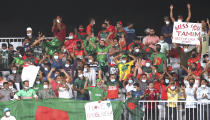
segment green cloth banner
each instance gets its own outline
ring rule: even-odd
[[[91,101],[81,101],[62,99],[49,99],[45,100],[37,100],[39,101],[31,100],[12,101],[6,102],[1,102],[0,105],[0,118],[4,116],[3,111],[3,109],[7,107],[11,109],[11,115],[15,117],[16,119],[17,120],[49,120],[53,118],[55,119],[53,120],[86,120],[85,107],[84,108],[85,104],[86,103]],[[123,103],[119,101],[113,101],[112,103],[111,101],[113,111],[114,119],[115,120],[120,120],[123,109],[122,107]]]

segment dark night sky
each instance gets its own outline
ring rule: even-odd
[[[162,20],[163,16],[169,16],[169,6],[172,2],[174,5],[174,14],[175,18],[178,14],[187,15],[186,0],[173,0],[173,2],[168,0],[129,0],[125,1],[113,0],[73,0],[59,0],[55,1],[49,0],[8,0],[6,4],[1,2],[0,13],[1,13],[0,26],[0,37],[17,36],[24,36],[26,27],[31,26],[35,33],[39,31],[43,32],[48,36],[52,35],[50,31],[51,30],[52,20],[55,16],[59,15],[63,17],[64,22],[67,26],[67,32],[72,31],[74,27],[78,26],[79,24],[88,25],[88,20],[91,16],[96,19],[96,27],[99,27],[105,18],[108,17],[112,19],[115,24],[119,19],[125,24],[132,21],[135,25],[136,31],[137,34],[142,35],[145,28],[148,27],[152,27],[156,28],[156,31],[160,31],[160,28],[163,24]],[[192,15],[191,21],[194,22],[203,18],[210,18],[210,0],[195,0],[191,1]]]

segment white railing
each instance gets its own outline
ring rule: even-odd
[[[210,100],[208,101],[203,102],[195,101],[156,101],[152,101],[143,100],[139,101],[139,105],[142,110],[143,112],[144,110],[144,115],[143,120],[210,120]],[[170,105],[174,105],[175,106],[170,106]],[[185,106],[187,105],[188,107]]]

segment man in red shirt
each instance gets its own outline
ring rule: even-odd
[[[52,33],[53,31],[54,36],[60,40],[62,42],[64,42],[66,35],[66,26],[63,22],[61,17],[59,16],[57,16],[57,18],[53,20]]]
[[[105,83],[107,86],[107,99],[111,101],[115,101],[118,100],[118,94],[119,86],[119,82],[120,81],[116,80],[116,76],[113,74],[111,75],[110,76],[110,80]]]
[[[159,111],[157,107],[158,103],[152,102],[154,103],[146,103],[145,118],[145,120],[150,119],[154,119],[154,120],[158,119],[159,114],[158,110]],[[150,82],[148,86],[148,89],[146,89],[144,95],[146,100],[152,100],[152,101],[160,99],[159,98],[159,94],[158,90],[154,88],[154,83],[152,82]],[[147,117],[148,115],[148,119]]]
[[[109,19],[105,19],[105,23],[107,24],[107,30],[111,35],[110,34],[109,39],[111,39],[111,40],[115,37],[116,33],[116,29],[115,26],[111,25],[110,20]]]
[[[93,18],[90,19],[90,24],[88,25],[86,29],[86,33],[88,34],[88,37],[91,37],[91,35],[94,35],[94,31],[93,27],[95,24],[95,19]]]

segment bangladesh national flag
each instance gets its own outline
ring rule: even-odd
[[[81,101],[62,99],[50,99],[46,100],[37,100],[39,101],[31,100],[12,101],[6,102],[1,102],[0,105],[0,118],[4,117],[3,116],[3,109],[7,107],[11,109],[11,115],[15,117],[16,119],[17,120],[86,120],[85,108],[85,104],[91,101]],[[121,119],[122,109],[122,102],[118,101],[113,101],[115,102],[111,102],[113,112],[114,120],[119,120]]]
[[[140,120],[142,117],[143,119],[144,113],[141,109],[139,104],[137,103],[139,103],[139,99],[137,98],[128,98],[125,103],[125,105],[127,109],[131,114],[132,120]]]

